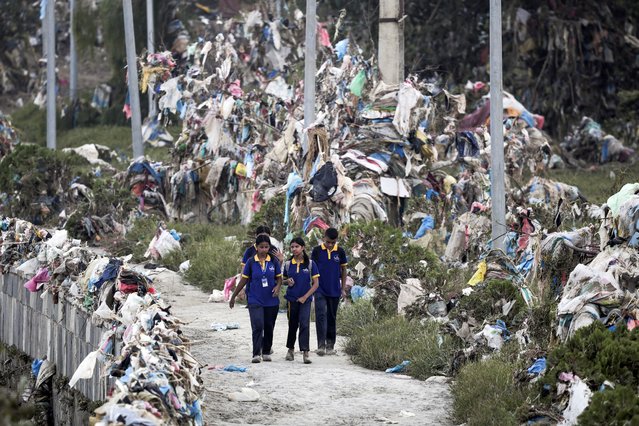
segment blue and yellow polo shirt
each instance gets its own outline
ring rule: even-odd
[[[316,262],[312,262],[312,270],[309,272],[309,264],[302,262],[298,263],[295,259],[291,259],[289,269],[282,271],[285,278],[292,278],[295,282],[294,286],[288,286],[285,297],[288,301],[295,302],[299,298],[305,295],[312,286],[312,278],[319,277],[320,275]],[[312,299],[308,298],[307,303]]]
[[[319,279],[319,287],[318,291],[323,295],[327,297],[341,297],[341,268],[348,263],[347,257],[344,250],[336,244],[330,252],[323,244],[314,248],[311,255],[311,258],[318,268],[320,276]]]
[[[272,293],[273,289],[276,285],[276,278],[281,276],[281,268],[277,259],[272,259],[269,254],[262,263],[256,254],[253,258],[249,259],[243,269],[242,277],[247,278],[248,282],[246,286],[247,301],[249,305],[268,306],[279,306],[279,297],[274,297]]]

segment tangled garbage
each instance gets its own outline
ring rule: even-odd
[[[67,230],[48,231],[23,220],[6,218],[2,222],[2,245],[0,251],[0,268],[4,271],[13,266],[23,275],[31,277],[24,285],[31,293],[51,293],[55,304],[63,299],[92,314],[92,321],[107,325],[99,346],[82,361],[69,383],[72,388],[78,380],[92,378],[97,363],[104,364],[103,374],[115,378],[113,392],[106,403],[95,410],[95,424],[113,424],[126,419],[127,423],[153,424],[162,423],[202,424],[200,366],[189,352],[190,341],[180,330],[180,321],[171,314],[170,309],[153,286],[153,281],[128,263],[131,256],[118,258],[100,256],[78,240],[69,239]]]

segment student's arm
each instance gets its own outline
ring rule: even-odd
[[[233,308],[235,303],[235,299],[237,295],[244,287],[248,281],[248,276],[243,274],[242,274],[240,281],[233,292],[229,302],[229,306],[232,310]],[[246,266],[244,269],[246,270]]]
[[[342,298],[346,298],[346,292],[347,272],[347,268],[348,262],[345,251],[341,249],[342,253],[340,257],[343,260],[341,264],[341,292]]]
[[[281,285],[282,285],[282,275],[281,268],[278,262],[274,262],[275,268],[275,276],[276,284],[274,288],[273,289],[273,296],[275,297],[279,297]]]
[[[299,298],[298,297],[298,302],[303,303],[305,303],[308,299],[308,298],[312,296],[319,286],[319,273],[316,265],[313,262],[312,274],[313,272],[312,279],[312,285],[305,295]]]

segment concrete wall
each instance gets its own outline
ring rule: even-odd
[[[71,378],[78,366],[89,353],[98,348],[104,329],[92,323],[88,314],[60,298],[59,304],[53,304],[52,295],[47,293],[44,297],[42,292],[32,293],[22,286],[29,278],[18,276],[14,269],[11,272],[0,276],[0,340],[7,346],[15,345],[18,349],[33,358],[41,359],[45,356],[56,364],[56,375]],[[92,379],[79,381],[76,385],[76,389],[91,401],[106,400],[108,380],[99,378],[101,364],[98,362]]]

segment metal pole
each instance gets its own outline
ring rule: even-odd
[[[379,15],[378,60],[381,77],[384,82],[388,84],[400,84],[404,79],[404,24],[402,19],[404,12],[404,0],[380,0]]]
[[[490,124],[491,146],[491,189],[492,207],[491,211],[493,248],[504,249],[504,238],[507,231],[505,220],[505,208],[504,161],[503,117],[502,72],[502,27],[501,0],[490,0]]]
[[[70,18],[70,87],[69,97],[72,103],[77,99],[77,51],[75,35],[75,18],[76,0],[69,0]]]
[[[47,68],[47,148],[56,150],[56,85],[55,62],[55,50],[56,46],[55,29],[55,0],[47,0],[45,16],[46,26],[46,46]]]
[[[316,0],[307,0],[306,5],[306,21],[305,54],[304,87],[304,127],[307,128],[315,121],[315,101],[316,81],[315,77],[316,71],[316,29],[317,25],[316,18]],[[308,141],[305,142],[304,151],[308,150]]]
[[[149,55],[155,53],[154,26],[154,11],[153,0],[146,0],[147,29],[147,49]],[[147,89],[148,91],[148,95],[149,117],[153,117],[157,114],[157,110],[153,91]]]
[[[125,33],[126,51],[128,74],[128,82],[129,96],[132,115],[131,123],[133,152],[134,159],[144,155],[142,140],[139,89],[137,66],[137,59],[135,49],[135,39],[133,21],[133,16],[131,0],[123,0],[123,8]]]
[[[281,18],[281,0],[276,0],[275,3],[275,9],[276,7],[275,15],[277,20],[279,21]]]

